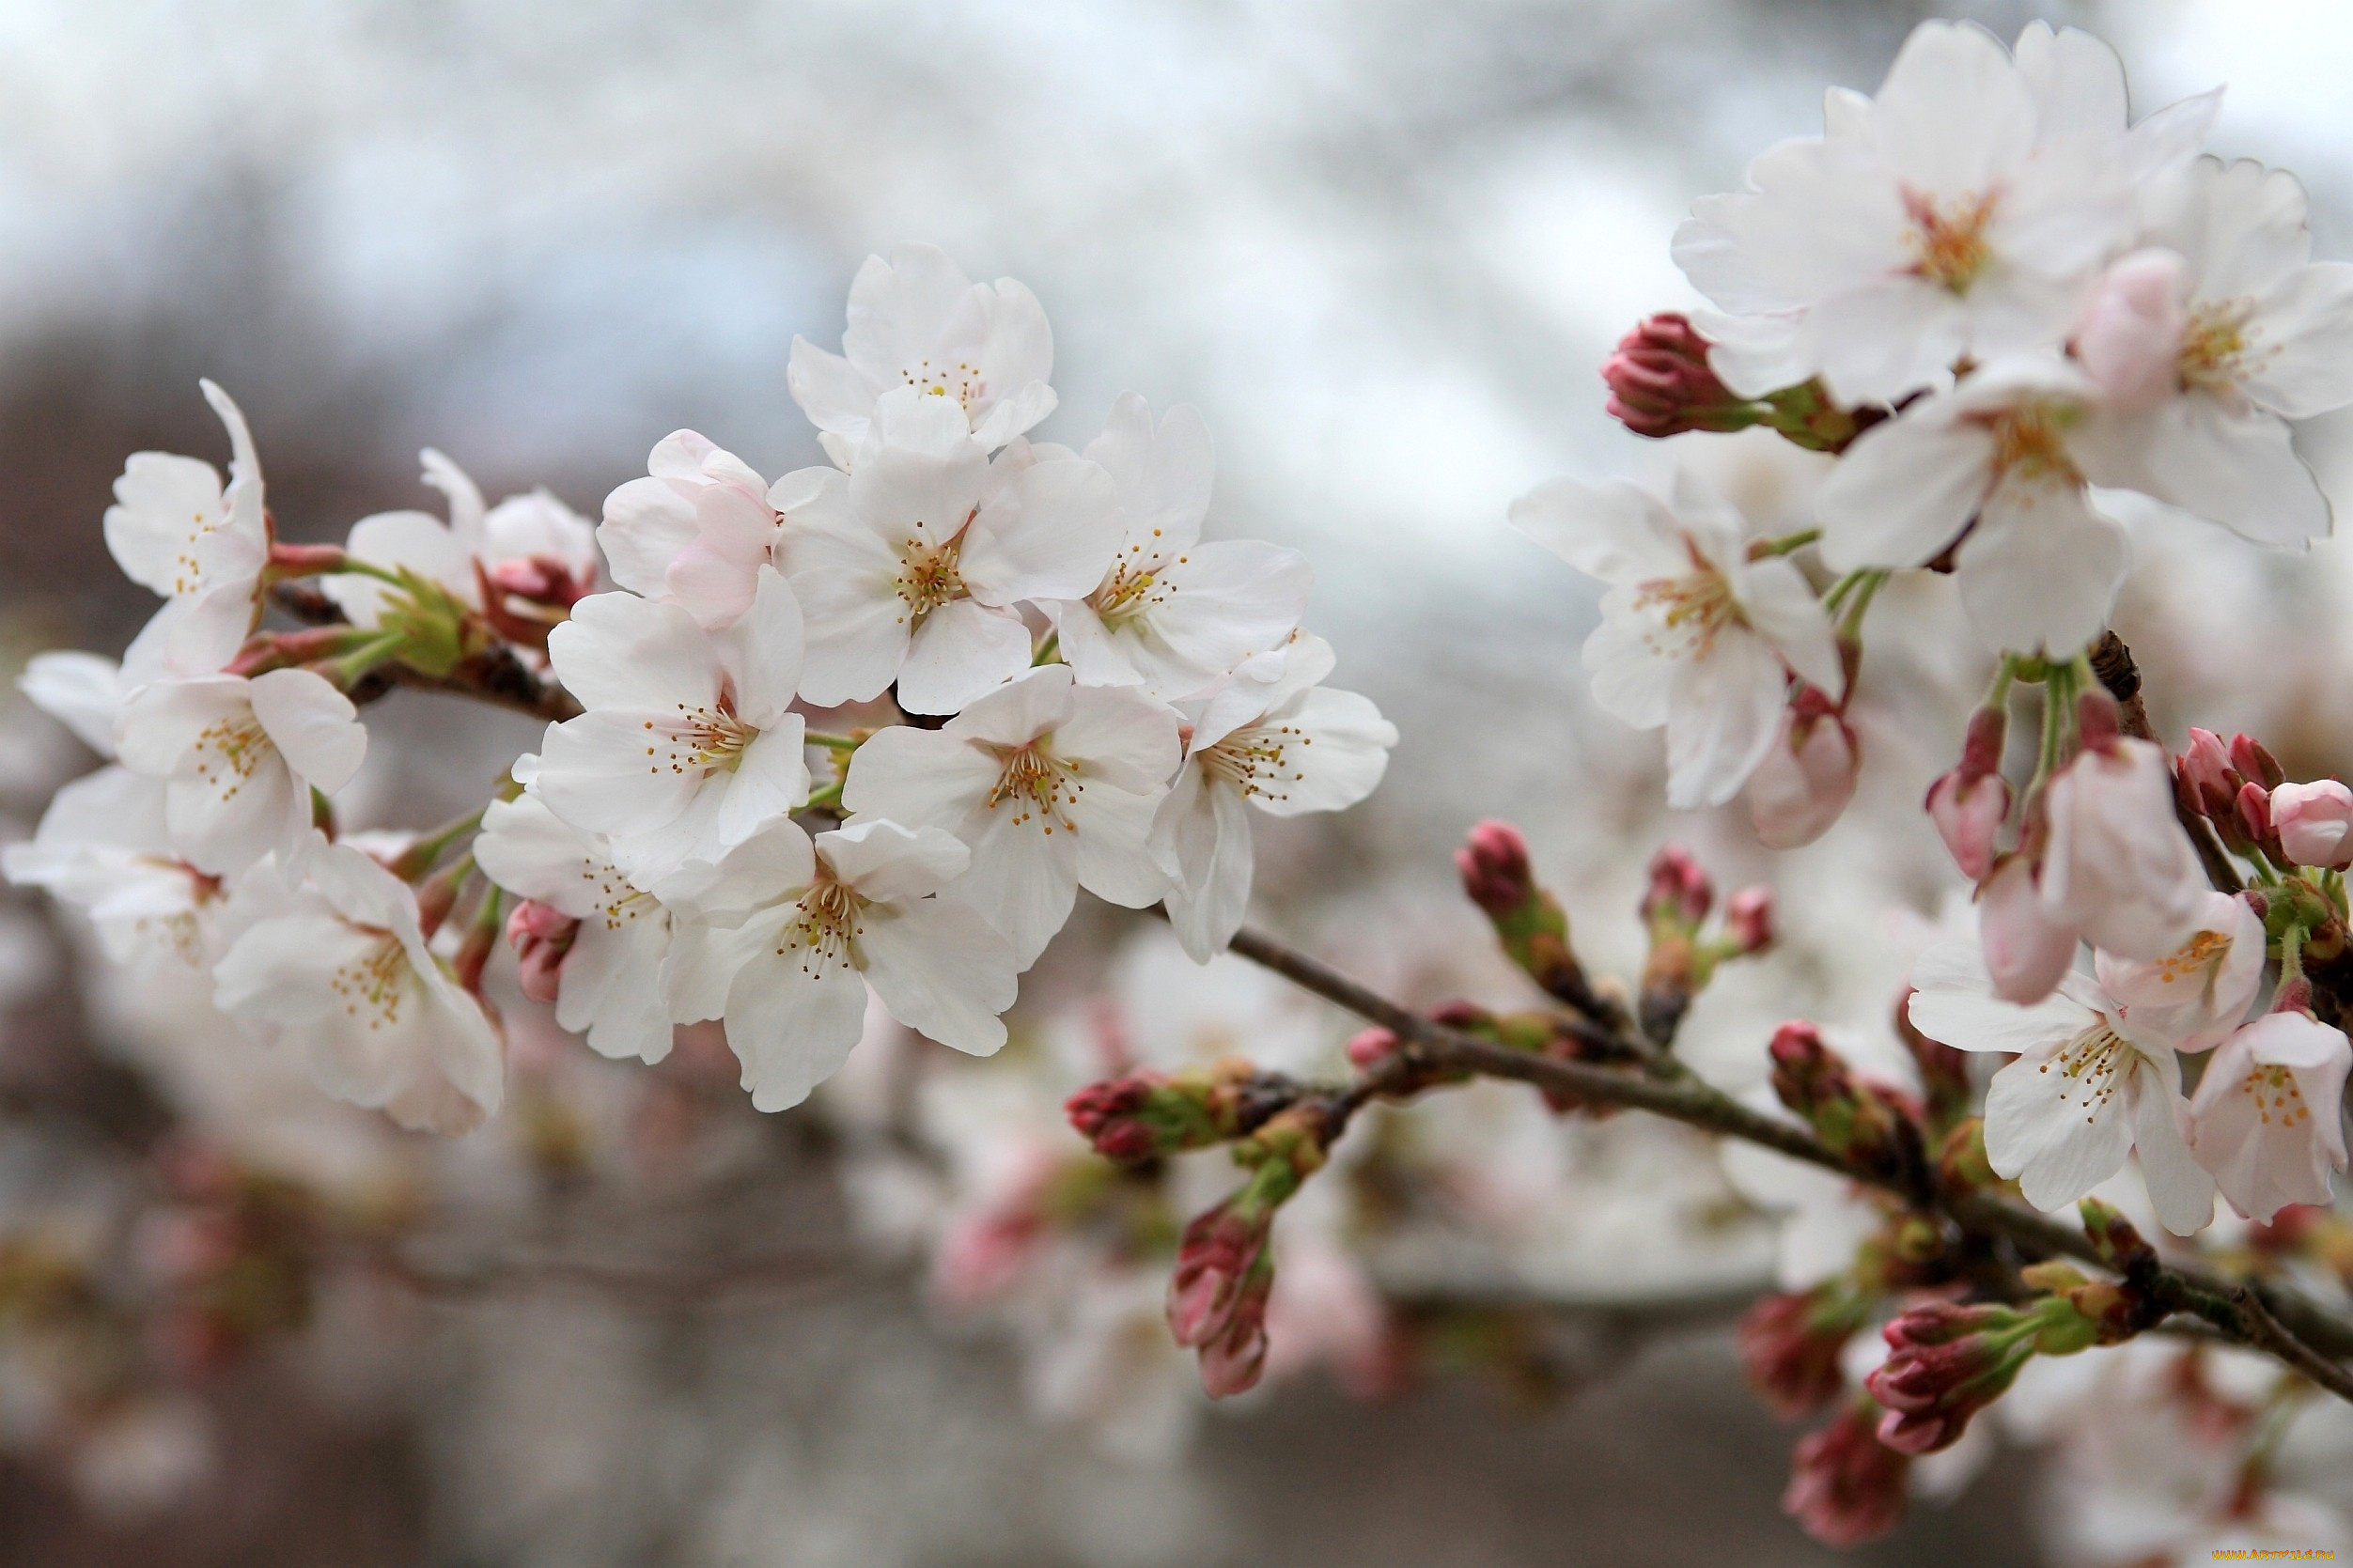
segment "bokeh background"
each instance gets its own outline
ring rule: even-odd
[[[1220,447],[1213,531],[1295,545],[1317,569],[1310,621],[1405,734],[1381,796],[1344,824],[1272,838],[1265,893],[1277,924],[1392,946],[1365,967],[1411,970],[1379,913],[1418,909],[1461,942],[1444,852],[1479,815],[1520,817],[1602,956],[1634,956],[1628,909],[1642,854],[1670,832],[1716,846],[1730,875],[1764,864],[1725,823],[1660,819],[1652,741],[1592,722],[1577,661],[1592,591],[1502,526],[1508,500],[1551,474],[1659,475],[1672,457],[1606,421],[1595,367],[1638,316],[1692,303],[1666,250],[1675,221],[1774,139],[1815,131],[1825,85],[1874,87],[1909,26],[1930,13],[2087,25],[2125,54],[2139,112],[2227,80],[2216,149],[2292,166],[2311,186],[2320,255],[2353,255],[2344,61],[2353,57],[2353,10],[2321,0],[1916,6],[1841,0],[675,0],[0,1],[0,628],[10,646],[120,647],[152,604],[108,563],[98,523],[124,454],[143,446],[221,456],[195,378],[220,380],[251,415],[283,534],[328,540],[366,512],[438,503],[415,482],[418,448],[444,449],[496,496],[543,484],[589,517],[668,430],[693,427],[771,474],[823,459],[785,388],[793,334],[836,345],[848,279],[868,252],[931,240],[978,278],[1021,277],[1053,321],[1061,407],[1038,434],[1082,445],[1119,390],[1201,408]],[[161,1513],[111,1512],[31,1458],[0,1459],[0,1562],[292,1564],[1809,1563],[1832,1560],[1776,1514],[1789,1436],[1739,1389],[1721,1311],[1572,1312],[1545,1398],[1444,1379],[1370,1405],[1308,1377],[1205,1423],[1181,1452],[1138,1464],[1036,1415],[1007,1345],[927,1309],[913,1266],[856,1247],[824,1125],[797,1113],[745,1129],[757,1157],[688,1184],[549,1197],[491,1172],[462,1260],[530,1244],[687,1261],[655,1275],[500,1268],[319,1327],[332,1352],[255,1366],[215,1394],[209,1480]],[[101,1146],[138,1147],[169,1099],[33,903],[18,900],[0,927],[10,1004],[0,1068],[0,1204],[42,1203]],[[2168,521],[2148,519],[2126,614],[2143,617],[2160,719],[2205,722],[2327,598],[2297,563],[2236,567],[2227,588],[2167,561]],[[384,706],[364,795],[386,825],[429,824],[532,735],[402,697]],[[2036,1495],[2016,1456],[1861,1561],[2037,1561]],[[1866,923],[1802,901],[1877,844],[1868,822],[1800,858],[1783,888],[1798,926],[1836,933]],[[1803,465],[1743,442],[1700,458],[1753,508],[1795,505]],[[73,750],[20,721],[3,760],[20,834]],[[1072,993],[1125,927],[1098,915],[1052,957],[1034,994]],[[2271,717],[2326,769],[2332,688],[2272,694]],[[1909,801],[1938,761],[1891,741],[1865,793]],[[1974,656],[1927,650],[1907,676],[1928,691],[1967,692]],[[1915,845],[1884,877],[1924,917],[1943,886]],[[1883,1008],[1889,970],[1758,983],[1845,993]],[[2322,427],[2306,443],[2334,489],[2342,441]],[[758,1254],[778,1266],[697,1274],[709,1258]]]

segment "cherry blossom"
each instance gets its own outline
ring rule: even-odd
[[[1700,322],[1721,345],[1712,365],[1734,390],[1753,396],[1818,374],[1841,404],[1888,402],[1943,380],[1964,357],[1983,361],[2056,344],[2078,311],[2095,272],[2133,237],[2132,185],[2189,158],[2213,105],[2189,105],[2134,141],[2125,135],[2123,77],[2103,47],[2074,34],[2065,45],[2031,29],[2017,61],[1976,24],[1930,21],[1914,29],[1874,99],[1833,92],[1826,105],[1824,136],[1783,143],[1753,161],[1746,193],[1704,198],[1675,238],[1674,256],[1695,286],[1729,316]]]
[[[1093,461],[1011,449],[992,466],[967,434],[954,404],[904,388],[880,397],[852,474],[813,468],[784,476],[770,494],[786,521],[779,559],[809,618],[810,658],[803,695],[818,706],[872,699],[896,680],[898,705],[910,713],[950,714],[1031,666],[1032,642],[1019,601],[1079,598],[1103,581],[1118,538],[1116,490],[1109,475]]]
[[[1253,880],[1254,852],[1246,805],[1277,816],[1346,809],[1365,798],[1379,784],[1398,734],[1367,697],[1321,686],[1337,660],[1321,638],[1301,635],[1283,652],[1280,674],[1266,681],[1236,677],[1202,705],[1191,726],[1182,765],[1152,824],[1151,844],[1174,875],[1164,898],[1171,921],[1187,953],[1199,964],[1224,949],[1242,922]]]
[[[2072,1203],[2121,1168],[2128,1152],[2138,1152],[2143,1175],[2162,1224],[2176,1234],[2190,1235],[2210,1222],[2214,1183],[2191,1156],[2186,1138],[2174,1043],[2125,1019],[2119,1003],[2089,977],[2070,972],[2044,1001],[2025,1008],[1998,999],[1975,944],[1951,941],[1929,950],[1914,967],[1909,1017],[1930,1039],[1962,1050],[2018,1054],[1988,1086],[1985,1116],[1986,1149],[1995,1172],[2019,1181],[2027,1201],[2047,1211]]]
[[[2298,864],[2343,869],[2353,862],[2353,789],[2334,778],[2305,784],[2286,783],[2269,792],[2268,801],[2272,824],[2285,853]]]
[[[2074,437],[2098,390],[2080,371],[2054,358],[2026,358],[1987,365],[1952,391],[1921,399],[1897,417],[1864,432],[1824,482],[1816,501],[1825,563],[1835,569],[1917,567],[1935,560],[1959,540],[1954,564],[1963,603],[1979,632],[1996,647],[2071,655],[2100,632],[2128,565],[2129,551],[2122,529],[2091,507]]]
[[[170,600],[144,633],[129,661],[133,667],[183,675],[213,673],[226,664],[254,622],[259,579],[269,556],[271,535],[260,467],[245,418],[236,404],[213,381],[202,380],[201,391],[228,431],[232,454],[227,486],[210,464],[195,458],[150,451],[133,453],[114,486],[117,503],[105,511],[104,531],[108,550],[128,577]]]
[[[645,886],[693,861],[711,862],[808,800],[810,780],[803,749],[804,721],[790,708],[803,662],[802,618],[790,588],[772,567],[763,568],[753,606],[735,626],[708,632],[682,607],[618,593],[584,598],[549,640],[555,673],[588,711],[547,730],[537,784],[548,805],[575,827],[610,836],[613,855]]]
[[[761,566],[773,563],[780,520],[769,502],[767,482],[740,459],[690,429],[666,436],[648,456],[648,476],[626,482],[608,495],[596,536],[617,586],[647,597],[676,600],[709,629],[729,626],[753,605]]]
[[[853,279],[840,356],[795,337],[788,372],[789,390],[841,466],[867,437],[878,401],[886,393],[904,386],[951,402],[968,421],[971,437],[983,450],[992,450],[1024,432],[1052,411],[1057,399],[1050,385],[1053,340],[1043,311],[1032,291],[1011,278],[991,285],[974,285],[941,250],[927,245],[904,245],[887,259],[870,256]]]
[[[1844,691],[1844,674],[1828,620],[1800,571],[1784,558],[1748,559],[1748,526],[1738,514],[1693,475],[1679,474],[1670,506],[1623,480],[1594,488],[1566,478],[1550,481],[1512,505],[1511,524],[1570,564],[1611,585],[1601,604],[1603,622],[1584,644],[1583,658],[1601,706],[1634,727],[1667,729],[1670,804],[1678,810],[1722,803],[1734,796],[1774,745],[1790,672],[1834,696]]]
[[[2288,425],[2353,402],[2353,264],[2311,261],[2306,194],[2293,176],[2254,163],[2204,158],[2151,188],[2142,250],[2115,264],[2077,334],[2077,353],[2108,396],[2085,447],[2094,482],[2137,489],[2217,521],[2260,543],[2295,545],[2330,531],[2330,503],[2292,446]]]
[[[2100,985],[2120,1017],[2136,1030],[2171,1041],[2178,1050],[2195,1052],[2217,1046],[2238,1028],[2262,984],[2267,942],[2263,924],[2245,898],[2209,892],[2202,899],[2197,929],[2177,949],[2155,960],[2130,960],[2104,951],[2096,955],[2096,967]]]
[[[350,700],[320,675],[306,669],[279,669],[252,677],[226,675],[154,682],[131,692],[119,714],[118,745],[122,763],[131,769],[164,781],[166,818],[172,846],[191,863],[212,876],[235,875],[272,851],[288,855],[302,844],[312,824],[312,790],[333,795],[350,782],[366,753],[367,737]]]
[[[616,865],[609,840],[565,823],[534,793],[492,803],[486,809],[473,854],[487,877],[514,894],[553,907],[581,923],[559,971],[555,1006],[558,1024],[584,1036],[602,1055],[658,1063],[667,1056],[672,1043],[672,1012],[665,986],[665,965],[672,944],[674,923],[669,909]],[[528,757],[517,766],[520,775],[532,772]]]
[[[300,1049],[314,1081],[328,1094],[364,1107],[383,1110],[400,1126],[454,1135],[469,1130],[498,1110],[503,1094],[503,1048],[498,1028],[428,948],[413,891],[357,848],[313,840],[302,852],[289,908],[255,919],[215,966],[216,1003],[262,1043]]]
[[[771,1112],[794,1106],[840,1067],[864,1032],[868,986],[892,1017],[939,1042],[977,1056],[994,1053],[1006,1040],[999,1015],[1015,1001],[1018,971],[1011,947],[974,908],[933,894],[962,873],[973,856],[956,837],[933,826],[911,830],[890,821],[865,820],[810,838],[792,823],[782,823],[730,853],[697,897],[714,923],[685,937],[677,986],[682,1020],[723,1017],[756,1109]],[[720,926],[732,912],[741,924]]]
[[[2191,1146],[2235,1209],[2260,1223],[2269,1223],[2281,1208],[2291,1203],[2329,1204],[2332,1200],[2330,1172],[2347,1168],[2342,1103],[2353,1051],[2344,1032],[2298,1011],[2271,1012],[2232,1033],[2209,1061],[2189,1107]]]
[[[1295,629],[1304,609],[1312,571],[1299,552],[1254,541],[1200,542],[1214,471],[1208,435],[1198,414],[1189,407],[1173,408],[1156,427],[1144,398],[1130,392],[1116,399],[1103,431],[1084,451],[1113,477],[1123,535],[1109,571],[1086,598],[1045,605],[1057,629],[1062,654],[1083,685],[1138,685],[1148,694],[1172,700],[1192,696],[1253,656],[1277,649]]]
[[[12,884],[38,887],[87,914],[111,961],[137,967],[163,957],[199,970],[219,955],[215,921],[223,895],[222,882],[180,859],[165,822],[165,782],[110,765],[65,785],[53,797],[31,841],[0,847],[0,868]]]
[[[853,753],[841,799],[856,822],[882,817],[913,828],[943,828],[971,846],[971,867],[948,891],[985,915],[1010,941],[1021,968],[1027,969],[1067,918],[1079,886],[1118,905],[1147,908],[1167,891],[1167,878],[1146,846],[1154,815],[1180,759],[1176,712],[1126,688],[1076,688],[1067,665],[1047,665],[1032,671],[973,703],[938,731],[896,726],[873,735]]]

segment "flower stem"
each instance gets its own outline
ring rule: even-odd
[[[1770,539],[1754,541],[1748,547],[1748,559],[1752,561],[1790,554],[1818,540],[1821,536],[1820,528],[1809,528]]]
[[[850,736],[817,731],[806,731],[804,735],[804,743],[844,753],[854,752],[862,742],[859,738]]]

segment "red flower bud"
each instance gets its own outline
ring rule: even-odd
[[[1708,343],[1682,315],[1668,312],[1646,318],[1625,336],[1600,371],[1611,392],[1606,410],[1637,434],[1659,438],[1692,430],[1732,431],[1756,423],[1761,411],[1750,401],[1733,395],[1716,377],[1707,364]]]
[[[1239,1316],[1249,1310],[1248,1279],[1264,1260],[1273,1210],[1255,1206],[1244,1209],[1229,1199],[1190,1220],[1182,1235],[1167,1304],[1167,1322],[1178,1345],[1196,1348],[1228,1337]],[[1261,1294],[1256,1303],[1262,1322],[1264,1298]]]
[[[1653,925],[1664,921],[1693,929],[1705,920],[1714,901],[1714,891],[1711,880],[1687,848],[1670,844],[1660,848],[1649,864],[1649,884],[1639,908],[1643,918]]]
[[[1883,1445],[1915,1456],[1941,1450],[1958,1439],[1974,1415],[2006,1391],[2034,1350],[2034,1319],[1995,1304],[1969,1306],[1932,1301],[1900,1314],[1882,1329],[1892,1354],[1866,1380],[1868,1390],[1887,1409],[1877,1433]]]
[[[2235,803],[2240,825],[2249,837],[2258,841],[2270,838],[2274,831],[2268,793],[2262,787],[2250,781],[2240,786]]]
[[[1831,1547],[1847,1548],[1891,1532],[1905,1514],[1909,1457],[1880,1443],[1874,1432],[1874,1409],[1868,1402],[1858,1400],[1828,1427],[1803,1439],[1795,1450],[1791,1478],[1781,1505],[1814,1538]]]
[[[2176,777],[2188,796],[2188,803],[2202,815],[2216,816],[2231,809],[2243,777],[2231,766],[2227,748],[2216,733],[2192,727],[2189,746],[2182,753],[2176,763]]]
[[[518,955],[518,980],[525,997],[535,1001],[552,1005],[558,998],[561,968],[577,937],[580,922],[547,904],[527,899],[516,906],[506,921],[506,937]]]
[[[1395,1053],[1400,1047],[1401,1042],[1392,1031],[1377,1026],[1365,1029],[1350,1038],[1345,1048],[1349,1062],[1361,1071],[1369,1070]]]
[[[1466,893],[1474,904],[1492,917],[1506,918],[1516,914],[1536,895],[1526,843],[1518,829],[1509,823],[1491,819],[1477,823],[1455,859]]]
[[[2243,734],[2236,734],[2230,744],[2230,755],[2233,766],[2247,780],[2258,782],[2267,790],[2277,788],[2286,782],[2284,771],[2273,756],[2261,743]]]
[[[1759,886],[1743,889],[1732,895],[1726,906],[1724,932],[1736,954],[1745,955],[1756,954],[1770,946],[1776,938],[1774,895],[1769,888]]]
[[[1750,1383],[1775,1413],[1789,1420],[1812,1414],[1836,1397],[1843,1387],[1840,1354],[1862,1322],[1851,1293],[1835,1283],[1800,1294],[1779,1294],[1763,1296],[1740,1318],[1736,1342]]]

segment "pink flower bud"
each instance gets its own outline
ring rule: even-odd
[[[1246,1277],[1224,1330],[1200,1346],[1199,1369],[1205,1391],[1212,1398],[1223,1398],[1244,1392],[1257,1383],[1264,1370],[1270,1343],[1266,1325],[1267,1307],[1271,1294],[1272,1269],[1262,1263]]]
[[[1941,1450],[1958,1439],[1974,1415],[2005,1392],[2034,1351],[2034,1321],[1999,1305],[1964,1306],[1939,1301],[1913,1308],[1893,1320],[1882,1329],[1891,1355],[1866,1380],[1866,1387],[1887,1410],[1877,1432],[1880,1442],[1900,1452],[1918,1455]]]
[[[1848,1548],[1890,1533],[1902,1519],[1908,1500],[1909,1456],[1887,1448],[1876,1436],[1873,1405],[1858,1400],[1826,1428],[1801,1440],[1794,1453],[1791,1478],[1781,1505],[1812,1537],[1833,1548]]]
[[[1090,1086],[1069,1096],[1064,1110],[1074,1128],[1089,1140],[1098,1154],[1121,1165],[1139,1162],[1161,1155],[1174,1140],[1165,1135],[1171,1130],[1147,1115],[1167,1080],[1161,1075],[1145,1069]]]
[[[2074,962],[2079,940],[2075,928],[2049,916],[2039,895],[2032,863],[2023,856],[2013,855],[1997,866],[1980,888],[1979,902],[1981,944],[1997,997],[2020,1005],[2031,1005],[2049,995]]]
[[[2232,809],[2239,785],[2245,781],[2230,764],[2228,749],[2216,733],[2192,727],[2189,744],[2177,761],[2177,777],[2191,793],[2192,805],[2200,814],[2213,818]]]
[[[1248,1304],[1245,1286],[1263,1261],[1272,1215],[1270,1208],[1243,1212],[1230,1200],[1192,1219],[1183,1234],[1167,1302],[1167,1322],[1178,1345],[1195,1348],[1225,1337]],[[1256,1301],[1263,1316],[1264,1294]]]
[[[1669,313],[1650,317],[1628,333],[1600,370],[1611,393],[1606,411],[1637,434],[1658,438],[1692,430],[1731,431],[1756,423],[1755,406],[1731,393],[1715,376],[1707,364],[1708,344],[1683,315]]]
[[[1854,1314],[1831,1296],[1835,1293],[1819,1289],[1808,1293],[1769,1295],[1759,1298],[1740,1320],[1736,1332],[1737,1348],[1750,1383],[1776,1414],[1785,1419],[1798,1419],[1820,1409],[1837,1396],[1844,1385],[1839,1356],[1858,1326]]]
[[[1639,909],[1645,921],[1653,924],[1667,921],[1696,928],[1706,918],[1714,901],[1713,883],[1688,849],[1675,844],[1662,846],[1654,856],[1649,867],[1649,884]]]
[[[554,1004],[559,994],[561,968],[574,942],[581,922],[540,901],[527,899],[517,906],[506,920],[506,938],[517,952],[519,985],[526,998],[544,1004]]]
[[[2261,743],[2243,734],[2234,735],[2230,747],[2230,757],[2235,769],[2246,779],[2261,784],[2267,790],[2279,787],[2286,782],[2283,769]]]
[[[2169,250],[2152,249],[2130,254],[2112,264],[2099,282],[2074,334],[2075,355],[2103,392],[2105,404],[2120,412],[2138,412],[2156,407],[2181,388],[2179,368],[2184,321],[2181,301],[2186,290],[2185,265],[2181,257]]]
[[[1349,1062],[1360,1070],[1368,1071],[1396,1052],[1401,1044],[1395,1032],[1377,1026],[1361,1031],[1347,1043],[1346,1051]]]
[[[1536,895],[1526,843],[1518,829],[1509,823],[1491,819],[1479,822],[1472,831],[1463,848],[1457,851],[1455,859],[1467,896],[1489,916],[1507,917],[1520,910]]]
[[[2336,779],[2326,779],[2305,784],[2284,784],[2269,794],[2269,816],[2284,851],[2295,864],[2343,869],[2353,864],[2353,790]]]
[[[1800,688],[1800,701],[1783,715],[1781,733],[1750,780],[1749,800],[1753,827],[1761,843],[1773,849],[1794,848],[1815,841],[1837,819],[1855,794],[1860,767],[1857,739],[1851,727],[1835,712],[1807,713],[1805,698],[1814,689]]]
[[[2272,837],[2274,827],[2269,794],[2258,784],[2249,782],[2241,785],[2235,802],[2240,825],[2250,837],[2259,841]]]
[[[1771,945],[1776,936],[1774,895],[1770,888],[1759,886],[1739,890],[1726,902],[1724,934],[1737,954],[1744,955],[1759,953]]]
[[[1926,800],[1927,813],[1958,869],[1973,880],[1982,881],[1991,870],[2000,829],[2007,819],[2013,801],[2011,786],[1998,771],[1966,780],[1960,768],[1945,773],[1932,786]]]

